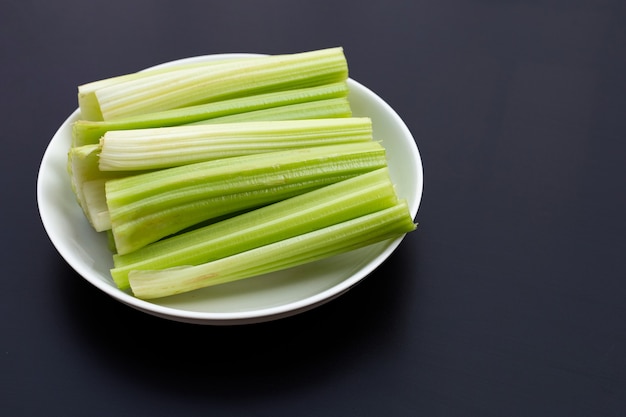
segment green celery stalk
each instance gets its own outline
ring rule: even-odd
[[[88,120],[102,120],[102,116],[96,95],[97,90],[107,87],[118,86],[126,82],[137,82],[171,72],[197,68],[209,69],[239,61],[250,59],[256,59],[256,57],[247,57],[245,58],[233,58],[217,61],[210,61],[178,64],[174,66],[161,66],[156,68],[152,68],[138,72],[130,73],[99,80],[83,84],[78,87],[78,102],[81,113],[81,118]]]
[[[414,230],[416,226],[411,217],[406,203],[403,199],[395,206],[320,229],[196,266],[173,267],[161,270],[134,270],[129,273],[129,281],[132,292],[137,298],[148,299],[164,297],[265,274],[322,259],[402,235]]]
[[[371,119],[363,117],[343,118],[229,123],[113,131],[108,132],[102,137],[98,168],[102,171],[128,171],[160,169],[218,159],[267,152],[334,144],[360,142],[373,140]]]
[[[213,118],[189,124],[192,125],[242,122],[247,121],[265,121],[296,120],[326,118],[331,118],[352,117],[352,112],[349,100],[345,97],[339,97],[303,103],[299,103],[247,112]]]
[[[344,98],[342,102],[331,101],[326,103],[329,107],[326,111],[327,115],[332,110],[336,112],[339,110],[332,108],[347,101],[348,88],[346,81],[312,87],[267,93],[204,104],[126,117],[108,121],[78,120],[72,125],[72,146],[79,146],[89,144],[97,144],[100,139],[107,131],[137,129],[182,125],[227,116],[243,113],[249,114],[260,110],[332,99]],[[260,116],[248,115],[248,120],[262,120]],[[304,107],[299,105],[293,109]],[[322,103],[317,103],[318,107]],[[303,110],[307,110],[305,105]]]
[[[271,203],[357,175],[387,166],[384,148],[379,143],[371,141],[348,144],[322,146],[228,158],[165,169],[107,181],[105,185],[106,199],[118,254],[125,254],[198,223],[223,215]]]
[[[70,166],[79,166],[69,174],[80,204],[94,229],[99,232],[112,228],[105,197],[105,183],[107,179],[123,177],[155,169],[181,165],[222,158],[306,147],[372,140],[371,120],[367,118],[341,118],[295,121],[284,121],[253,123],[235,123],[198,127],[186,126],[180,127],[108,132],[100,145],[85,145],[73,148],[69,151]]]
[[[110,272],[119,289],[128,289],[128,274],[131,270],[146,269],[161,269],[184,265],[197,265],[238,253],[335,224],[395,205],[398,200],[386,167],[367,173],[242,214],[213,224],[159,241],[125,255],[114,254],[114,267]]]
[[[183,69],[159,74],[139,80],[126,81],[97,89],[94,93],[98,103],[102,119],[106,120],[194,105],[255,94],[320,85],[347,80],[348,74],[347,63],[341,47],[337,47],[301,53],[268,56],[217,66],[208,70],[200,68]]]

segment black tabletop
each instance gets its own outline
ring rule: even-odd
[[[1,173],[3,237],[0,290],[0,414],[7,416],[365,416],[626,416],[626,168],[626,3],[621,0],[519,1],[241,1],[60,1],[49,2],[5,1],[0,8],[2,151]],[[375,91],[399,113],[415,137],[424,164],[424,194],[417,218],[419,227],[381,267],[350,292],[310,312],[268,323],[227,327],[184,324],[150,316],[116,302],[83,279],[62,260],[45,233],[37,210],[36,185],[39,163],[52,134],[76,107],[76,87],[81,83],[133,71],[177,58],[226,52],[289,53],[343,45],[353,78]]]

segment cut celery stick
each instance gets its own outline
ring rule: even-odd
[[[118,287],[122,289],[128,288],[128,274],[131,270],[146,269],[162,269],[175,266],[188,265],[197,265],[335,224],[393,206],[398,200],[386,167],[367,173],[242,214],[205,227],[156,242],[143,248],[125,255],[114,255],[114,266],[110,273]]]
[[[337,107],[340,103],[345,106],[348,90],[347,83],[343,81],[319,86],[261,94],[187,107],[145,114],[107,121],[77,120],[72,127],[72,146],[79,146],[89,144],[96,144],[106,131],[115,130],[123,130],[181,125],[241,113],[248,113],[270,108],[313,102],[323,100],[345,98],[339,102],[325,102],[329,108],[324,112],[329,115],[330,111],[338,112]],[[248,115],[247,120],[264,120],[261,115]],[[300,112],[306,110],[305,106]],[[311,109],[307,112],[312,114]],[[341,110],[345,113],[345,108]]]
[[[363,117],[344,118],[230,123],[113,131],[107,132],[101,140],[101,151],[99,157],[99,170],[104,171],[129,171],[159,169],[230,157],[316,146],[369,141],[373,140],[371,119]]]
[[[352,117],[352,112],[349,100],[345,97],[341,97],[288,105],[264,109],[214,118],[192,123],[190,125],[242,122],[247,121],[265,121],[296,120],[326,118],[331,118]]]
[[[107,134],[107,139],[102,141],[103,146],[85,145],[70,150],[70,156],[86,154],[90,157],[74,157],[74,163],[80,163],[80,169],[75,170],[76,175],[71,175],[73,186],[78,191],[77,195],[87,217],[96,231],[103,231],[111,228],[110,217],[106,208],[104,180],[127,176],[155,168],[175,166],[225,157],[241,156],[256,153],[292,149],[296,148],[372,140],[371,120],[366,118],[340,119],[302,121],[301,127],[306,128],[307,132],[300,132],[299,138],[297,126],[293,121],[271,122],[281,128],[273,136],[268,128],[256,132],[252,131],[255,124],[245,123],[248,128],[242,130],[239,124],[198,128],[191,127],[170,129],[174,131],[203,131],[212,132],[211,146],[201,152],[198,144],[189,144],[179,136],[176,143],[169,147],[155,136],[144,134],[153,130],[114,131]],[[111,137],[125,136],[145,138],[147,141],[135,140],[128,142],[121,148],[115,148],[115,152],[109,152],[110,148]],[[229,132],[230,138],[223,140],[216,140],[218,132]],[[237,142],[232,141],[232,134],[238,135]],[[110,171],[114,169],[125,170],[120,172]],[[323,132],[327,132],[329,137],[324,137]],[[165,128],[155,130],[161,133]],[[269,123],[265,122],[266,127],[271,127]],[[101,163],[102,171],[97,167]],[[84,192],[88,187],[89,193]]]
[[[102,115],[95,92],[100,89],[117,85],[127,82],[137,82],[150,77],[154,77],[163,74],[174,71],[180,71],[186,69],[203,68],[207,69],[214,68],[219,65],[229,64],[236,61],[241,61],[249,59],[254,59],[257,57],[247,57],[245,58],[233,58],[217,61],[211,61],[188,63],[181,63],[174,66],[161,66],[156,68],[152,68],[138,72],[125,74],[83,84],[78,87],[78,102],[81,113],[81,118],[87,120],[102,120]]]
[[[324,146],[258,154],[217,160],[193,164],[107,181],[106,186],[106,197],[118,254],[125,254],[198,223],[222,215],[274,202],[357,175],[387,166],[384,148],[377,142],[369,142]]]
[[[341,47],[337,47],[301,53],[261,57],[241,62],[234,62],[206,70],[201,68],[186,69],[159,74],[136,81],[132,80],[118,83],[98,89],[94,93],[98,102],[103,120],[111,120],[117,118],[183,107],[231,98],[282,90],[308,87],[347,80],[348,74],[347,63]]]
[[[392,238],[401,236],[415,229],[416,226],[411,217],[406,203],[403,199],[395,206],[317,230],[203,264],[195,266],[174,267],[161,270],[134,270],[129,273],[129,282],[133,293],[137,298],[148,299],[159,298],[269,273],[322,259]]]

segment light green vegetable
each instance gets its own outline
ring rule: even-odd
[[[137,129],[180,125],[237,115],[245,120],[268,120],[266,115],[281,114],[280,119],[310,118],[314,111],[318,114],[324,114],[331,118],[333,114],[346,115],[346,107],[349,116],[349,103],[346,98],[348,91],[346,81],[305,88],[267,93],[204,104],[126,117],[108,121],[97,121],[82,119],[75,122],[72,127],[72,146],[79,146],[89,144],[97,144],[99,140],[107,131]],[[270,113],[266,110],[275,108],[281,109]]]
[[[218,216],[268,204],[348,178],[386,166],[385,150],[378,142],[370,142],[323,146],[221,159],[160,170],[153,172],[107,181],[105,185],[106,196],[113,233],[118,253],[125,254],[198,223]]]
[[[68,168],[73,188],[84,213],[96,231],[103,231],[112,228],[105,195],[105,184],[107,180],[153,170],[222,158],[298,148],[373,140],[371,120],[367,118],[338,118],[291,121],[228,123],[199,126],[188,126],[108,132],[102,140],[102,145],[86,145],[71,148],[68,157]]]
[[[96,231],[106,233],[114,264],[110,274],[118,287],[144,299],[163,297],[272,272],[332,256],[406,234],[416,228],[405,200],[399,200],[389,175],[385,150],[373,135],[372,122],[368,117],[353,117],[348,95],[348,66],[341,47],[293,54],[261,56],[167,66],[79,85],[78,99],[81,116],[73,125],[67,167],[73,191],[81,208]]]
[[[345,118],[227,123],[191,126],[181,126],[145,129],[125,130],[107,132],[102,139],[99,157],[99,171],[130,171],[159,169],[224,158],[260,153],[335,144],[361,142],[373,140],[371,118]]]
[[[395,206],[283,240],[200,265],[176,267],[159,270],[134,270],[129,273],[130,286],[135,296],[144,299],[158,298],[173,295],[281,270],[332,256],[392,238],[398,237],[415,229],[407,204],[402,200]]]
[[[245,213],[213,224],[156,242],[138,250],[125,255],[114,254],[114,267],[111,271],[112,277],[119,288],[126,289],[128,285],[128,274],[130,270],[149,269],[160,269],[184,265],[196,265],[238,253],[325,227],[393,206],[398,202],[394,187],[389,177],[387,167],[367,173]]]
[[[137,72],[107,78],[91,82],[78,86],[78,102],[81,113],[81,118],[88,120],[103,120],[96,95],[96,91],[108,87],[119,86],[126,82],[132,82],[137,83],[147,79],[155,79],[155,77],[174,71],[180,71],[184,69],[209,69],[239,61],[250,59],[254,59],[257,57],[247,57],[245,58],[233,58],[216,61],[207,61],[187,63],[179,63],[174,66],[160,66]]]
[[[112,120],[118,118],[189,106],[227,99],[283,90],[301,88],[344,81],[348,78],[348,66],[341,47],[292,54],[265,56],[213,66],[208,69],[202,67],[177,69],[173,67],[171,71],[157,73],[138,79],[126,80],[96,88],[89,93],[90,100],[79,101],[83,119]]]

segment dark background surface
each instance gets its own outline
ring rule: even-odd
[[[3,237],[0,289],[0,414],[6,416],[179,416],[202,415],[255,416],[568,416],[617,417],[626,416],[626,193],[626,2],[619,0],[555,1],[262,1],[66,1],[4,1],[0,9],[2,153],[1,173]],[[152,317],[122,305],[92,287],[63,262],[45,234],[38,215],[35,190],[38,166],[47,144],[63,120],[76,108],[76,85],[188,56],[227,52],[288,53],[339,45],[344,46],[353,78],[374,90],[400,114],[416,138],[425,169],[425,188],[418,216],[419,228],[380,269],[347,294],[313,311],[271,323],[234,327],[211,327],[182,324]]]

